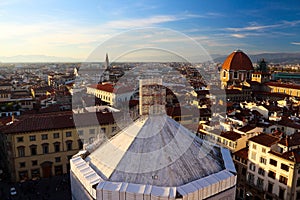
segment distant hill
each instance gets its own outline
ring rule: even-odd
[[[19,55],[15,56],[9,56],[11,57],[5,56],[0,56],[0,62],[10,63],[14,63],[31,62],[42,62],[40,63],[49,62],[80,62],[81,60],[73,58],[67,57],[61,57],[42,55]]]
[[[269,63],[282,64],[295,64],[300,63],[300,53],[261,53],[263,54],[259,54],[249,55],[249,56],[252,62],[255,63],[263,58]],[[223,63],[227,56],[223,56],[215,57],[213,56],[214,61]]]

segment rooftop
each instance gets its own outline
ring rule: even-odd
[[[11,124],[1,128],[0,131],[6,134],[21,133],[40,131],[47,130],[65,129],[70,128],[75,128],[74,117],[76,122],[76,126],[91,126],[105,124],[110,124],[114,123],[114,116],[119,116],[119,113],[111,114],[113,113],[85,113],[73,115],[72,111],[65,111],[63,112],[55,112],[39,114],[30,114],[21,116],[18,120]]]
[[[90,154],[85,160],[90,162],[93,169],[105,179],[115,182],[124,182],[138,184],[146,184],[160,186],[176,187],[207,176],[225,169],[224,161],[222,157],[221,148],[204,141],[194,135],[185,128],[166,115],[159,115],[155,117],[151,116],[145,119],[140,119],[122,131]]]
[[[245,160],[248,160],[248,147],[244,147],[246,148],[240,149],[240,150],[233,153],[235,155]]]
[[[242,136],[242,134],[232,131],[228,131],[226,132],[222,132],[220,135],[220,136],[230,140],[233,141],[235,141],[241,138]]]
[[[252,63],[248,56],[243,52],[240,50],[232,52],[228,57],[227,57],[222,66],[222,69],[225,70],[236,70],[234,71],[241,70],[245,70],[247,71],[254,70]]]
[[[279,138],[273,136],[268,134],[262,133],[249,139],[249,141],[255,142],[256,143],[267,147],[271,147],[274,144],[279,141]]]

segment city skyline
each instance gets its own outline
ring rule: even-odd
[[[31,56],[33,62],[49,57],[58,61],[85,61],[92,51],[109,39],[113,40],[112,36],[116,36],[134,29],[141,29],[147,27],[157,28],[156,34],[162,34],[160,38],[155,37],[155,42],[162,46],[169,46],[173,43],[176,53],[176,43],[180,42],[183,38],[177,38],[175,33],[172,38],[164,35],[164,31],[169,29],[175,32],[181,37],[185,37],[197,42],[210,54],[217,54],[226,55],[233,50],[241,49],[250,54],[255,54],[267,52],[300,52],[300,38],[298,33],[300,28],[300,3],[296,1],[285,2],[281,1],[254,1],[241,3],[237,1],[191,1],[187,3],[180,1],[173,2],[169,1],[122,1],[98,1],[80,2],[48,0],[42,2],[31,0],[15,0],[13,1],[5,1],[0,3],[1,28],[0,43],[0,61],[8,61],[13,62],[17,57]],[[155,47],[153,39],[145,33],[142,42],[135,43],[136,35],[127,34],[123,35],[126,42],[122,48],[116,46],[108,52],[112,60],[120,56],[119,52],[113,49],[134,49],[144,47]],[[132,60],[144,60],[145,55],[139,53],[138,57],[131,57]],[[103,62],[105,54],[101,54],[99,60]]]

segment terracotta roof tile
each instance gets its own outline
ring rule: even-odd
[[[235,155],[243,159],[248,160],[248,147],[244,147],[246,148],[240,149],[240,150],[233,153]]]
[[[230,140],[233,141],[235,141],[241,138],[242,136],[241,134],[233,131],[228,131],[226,132],[222,132],[220,135],[220,136]]]
[[[279,141],[279,138],[273,136],[268,134],[262,133],[249,139],[249,141],[251,141],[267,147],[269,147],[273,145],[274,144]]]
[[[281,139],[279,142],[279,144],[281,144],[288,147],[296,146],[300,145],[300,133],[294,133],[293,135],[287,136],[286,137]]]
[[[75,119],[77,127],[82,126],[92,126],[104,124],[112,124],[115,122],[115,118],[120,117],[121,113],[84,113],[73,115],[72,111],[65,111],[63,112],[58,112],[42,114],[23,115],[19,120],[14,122],[13,124],[1,127],[0,131],[6,134],[17,133],[32,132],[36,131],[51,130],[71,128],[75,128],[74,117]]]
[[[240,51],[235,51],[229,55],[224,62],[222,66],[222,69],[225,70],[248,70],[246,71],[254,70],[251,60],[249,58],[244,52]]]
[[[300,85],[296,84],[288,83],[272,82],[266,82],[268,83],[264,83],[268,86],[280,87],[287,88],[296,89],[300,89]]]

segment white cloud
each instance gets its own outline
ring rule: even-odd
[[[238,28],[226,28],[226,30],[238,32],[243,31],[254,31],[266,29],[271,28],[273,28],[278,27],[283,25],[281,24],[275,24],[273,25],[257,26],[249,26]]]
[[[300,45],[300,42],[291,42],[291,44],[296,45]]]
[[[250,26],[240,27],[233,27],[225,28],[225,30],[237,32],[250,31],[257,31],[261,30],[277,28],[281,28],[295,26],[299,24],[300,24],[300,20],[297,20],[293,21],[282,21],[276,24],[266,25],[258,25],[255,23],[251,24]]]
[[[246,36],[246,34],[231,34],[232,37],[239,38],[245,38]]]
[[[124,29],[142,27],[147,27],[154,26],[158,24],[175,21],[181,20],[184,18],[175,16],[167,15],[160,15],[158,16],[152,16],[147,18],[135,19],[119,20],[111,21],[105,24],[104,26],[106,26],[110,28],[119,29]]]

